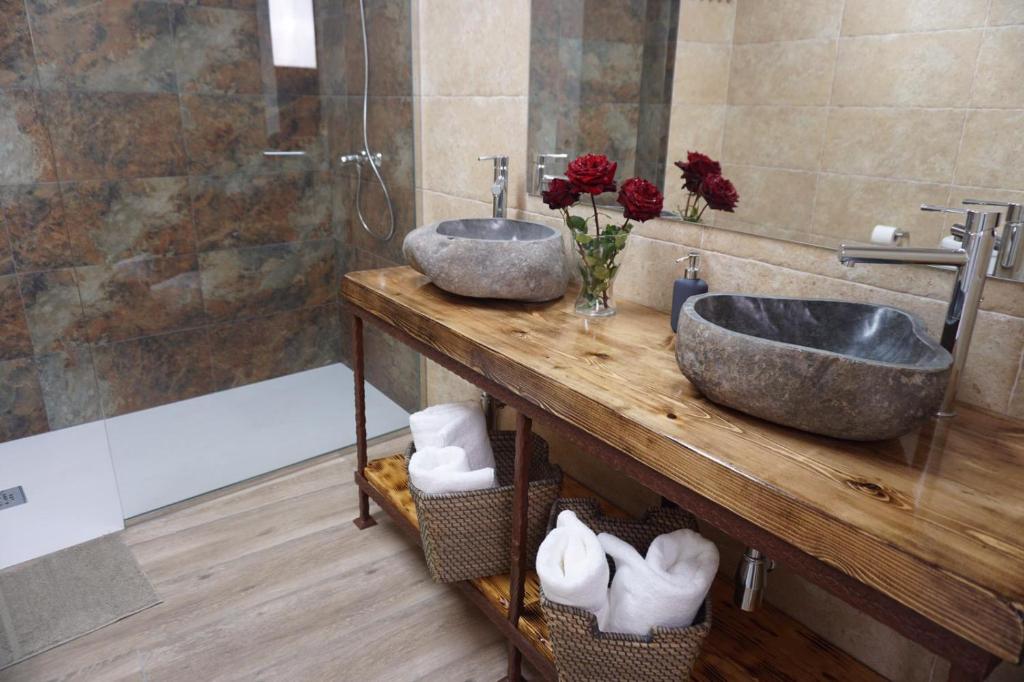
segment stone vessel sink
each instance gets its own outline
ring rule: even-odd
[[[553,228],[532,222],[496,218],[449,220],[417,228],[404,239],[403,252],[411,267],[430,278],[436,286],[452,293],[472,297],[538,302],[556,299],[564,295],[569,281],[561,234]]]
[[[950,354],[927,335],[921,322],[913,315],[893,307],[840,301],[723,294],[704,294],[688,299],[681,311],[676,342],[677,363],[685,376],[710,400],[782,425],[837,438],[867,441],[897,437],[914,429],[937,410],[946,386],[952,362]]]

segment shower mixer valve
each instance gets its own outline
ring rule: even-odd
[[[339,160],[342,164],[346,164],[354,162],[361,164],[369,159],[366,151],[361,151],[356,154],[348,154],[340,156]],[[373,161],[378,167],[381,165],[383,157],[381,152],[373,153]]]

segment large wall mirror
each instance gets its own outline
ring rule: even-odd
[[[531,161],[543,153],[604,153],[620,163],[620,178],[640,175],[660,184],[666,196],[666,209],[678,213],[687,199],[675,162],[695,150],[717,159],[741,198],[735,212],[707,211],[701,221],[713,226],[833,248],[842,240],[869,242],[875,225],[890,225],[908,233],[910,246],[938,247],[954,223],[950,216],[919,211],[921,203],[959,206],[965,198],[1024,203],[1024,3],[1020,0],[933,0],[929,2],[894,2],[890,0],[532,0],[529,142]],[[1024,281],[1024,250],[993,260],[992,275]],[[548,158],[544,172],[556,176],[564,172],[565,159]]]

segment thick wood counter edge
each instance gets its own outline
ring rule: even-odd
[[[1024,647],[1024,608],[949,567],[936,566],[867,531],[790,497],[785,491],[759,482],[725,465],[710,452],[700,452],[646,426],[587,395],[571,389],[450,326],[444,319],[434,319],[381,288],[382,277],[408,278],[412,272],[408,267],[347,274],[342,283],[342,295],[361,316],[396,330],[504,388],[533,406],[579,428],[655,473],[669,479],[790,545],[923,616],[926,620],[1003,659],[1017,662]],[[669,471],[660,469],[656,452],[667,453],[679,463]]]

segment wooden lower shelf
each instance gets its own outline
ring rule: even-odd
[[[726,680],[884,680],[879,675],[801,624],[772,606],[765,605],[755,613],[744,613],[731,604],[731,585],[720,577],[712,586],[713,625],[693,675],[693,680],[715,682]],[[379,495],[373,496],[378,503],[391,505],[391,515],[408,523],[411,528],[419,529],[414,503],[408,485],[403,456],[399,454],[368,463],[364,477]],[[554,660],[547,629],[540,606],[538,575],[532,570],[526,576],[524,608],[518,629],[549,662]],[[495,611],[507,618],[510,595],[508,574],[472,580],[472,585]],[[623,512],[568,476],[563,476],[563,497],[591,497],[598,500],[606,514],[626,516]]]

